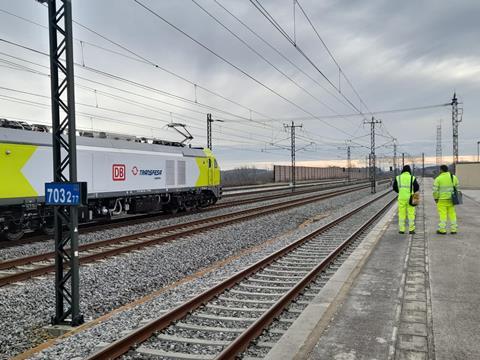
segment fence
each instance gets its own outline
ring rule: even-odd
[[[296,181],[317,180],[325,179],[346,178],[348,177],[348,169],[339,167],[309,167],[295,166],[295,173]],[[274,182],[291,182],[291,166],[279,165],[274,165]],[[350,168],[350,175],[351,179],[361,179],[366,177],[365,170],[364,168]]]

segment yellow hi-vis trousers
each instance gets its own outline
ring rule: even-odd
[[[439,217],[438,231],[446,234],[447,221],[447,217],[450,221],[450,232],[457,232],[457,220],[455,208],[451,199],[440,199],[437,203],[437,209]]]
[[[398,199],[398,219],[399,231],[404,232],[405,232],[405,225],[406,219],[408,216],[409,227],[409,231],[414,231],[415,229],[415,207],[411,206],[409,203],[409,199],[405,200]]]

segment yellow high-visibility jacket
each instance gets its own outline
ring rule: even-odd
[[[398,194],[398,200],[409,200],[411,195],[415,192],[419,190],[419,186],[417,182],[415,177],[408,172],[403,172],[402,174],[397,176],[394,183],[393,188]]]
[[[452,182],[452,177],[450,172],[444,172],[439,175],[435,180],[433,186],[433,196],[435,200],[447,200],[451,199],[452,194],[454,186],[458,187],[459,183],[458,179],[454,174]]]

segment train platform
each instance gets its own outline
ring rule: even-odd
[[[396,206],[391,209],[362,242],[269,353],[267,359],[332,359],[339,360],[370,359],[408,360],[419,359],[456,360],[480,359],[480,313],[478,309],[480,297],[480,238],[477,234],[480,221],[480,190],[464,190],[464,204],[457,207],[460,232],[456,235],[436,235],[437,216],[435,204],[431,195],[432,179],[426,179],[422,204],[417,208],[416,235],[398,235],[397,225]]]

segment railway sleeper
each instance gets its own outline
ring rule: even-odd
[[[220,296],[218,298],[219,300],[228,301],[233,301],[243,303],[262,304],[273,305],[275,301],[273,300],[260,300],[246,299],[234,297],[230,297]]]
[[[309,271],[307,271],[304,269],[296,271],[297,270],[282,270],[285,268],[279,269],[271,269],[271,267],[267,268],[269,269],[264,269],[263,272],[269,274],[269,273],[278,274],[289,274],[295,276],[303,276]]]
[[[196,354],[175,352],[156,349],[150,348],[144,345],[137,348],[135,352],[148,357],[149,358],[156,358],[154,357],[162,358],[184,360],[211,360],[215,358],[215,356],[211,354]]]
[[[236,317],[220,316],[212,314],[200,313],[192,313],[191,316],[193,319],[197,319],[201,320],[203,319],[216,321],[221,322],[231,322],[236,323],[234,322],[246,323],[250,324],[256,320],[256,318]]]
[[[107,198],[88,198],[88,204],[78,208],[79,218],[79,223],[110,220],[115,217],[131,214],[143,214],[163,212],[174,213],[181,211],[190,211],[196,208],[207,207],[215,204],[218,200],[212,190],[199,190],[198,189],[171,193],[135,194],[126,196]],[[54,232],[53,217],[53,207],[47,206],[40,199],[26,200],[20,204],[0,206],[0,237],[8,241],[16,241],[22,238],[26,231],[40,231],[49,236],[53,236]]]
[[[252,278],[250,278],[245,281],[251,282],[263,284],[275,284],[282,285],[291,284],[295,284],[298,282],[296,281],[290,280],[292,281],[284,280],[280,281],[270,280],[258,279]]]
[[[252,297],[271,297],[278,298],[284,293],[268,293],[252,292],[236,290],[230,290],[230,293],[237,294],[235,295],[240,295]]]
[[[291,287],[281,286],[272,286],[254,285],[241,283],[237,285],[240,287],[255,289],[259,289],[260,290],[264,289],[269,290],[281,290],[282,292],[282,293],[291,289]]]
[[[218,305],[208,304],[205,306],[210,309],[219,310],[229,311],[238,312],[243,312],[262,313],[269,309],[267,308],[249,308],[231,307]]]
[[[268,274],[258,273],[254,275],[256,276],[254,277],[258,277],[270,279],[281,279],[290,280],[293,278],[290,276],[278,275]]]

